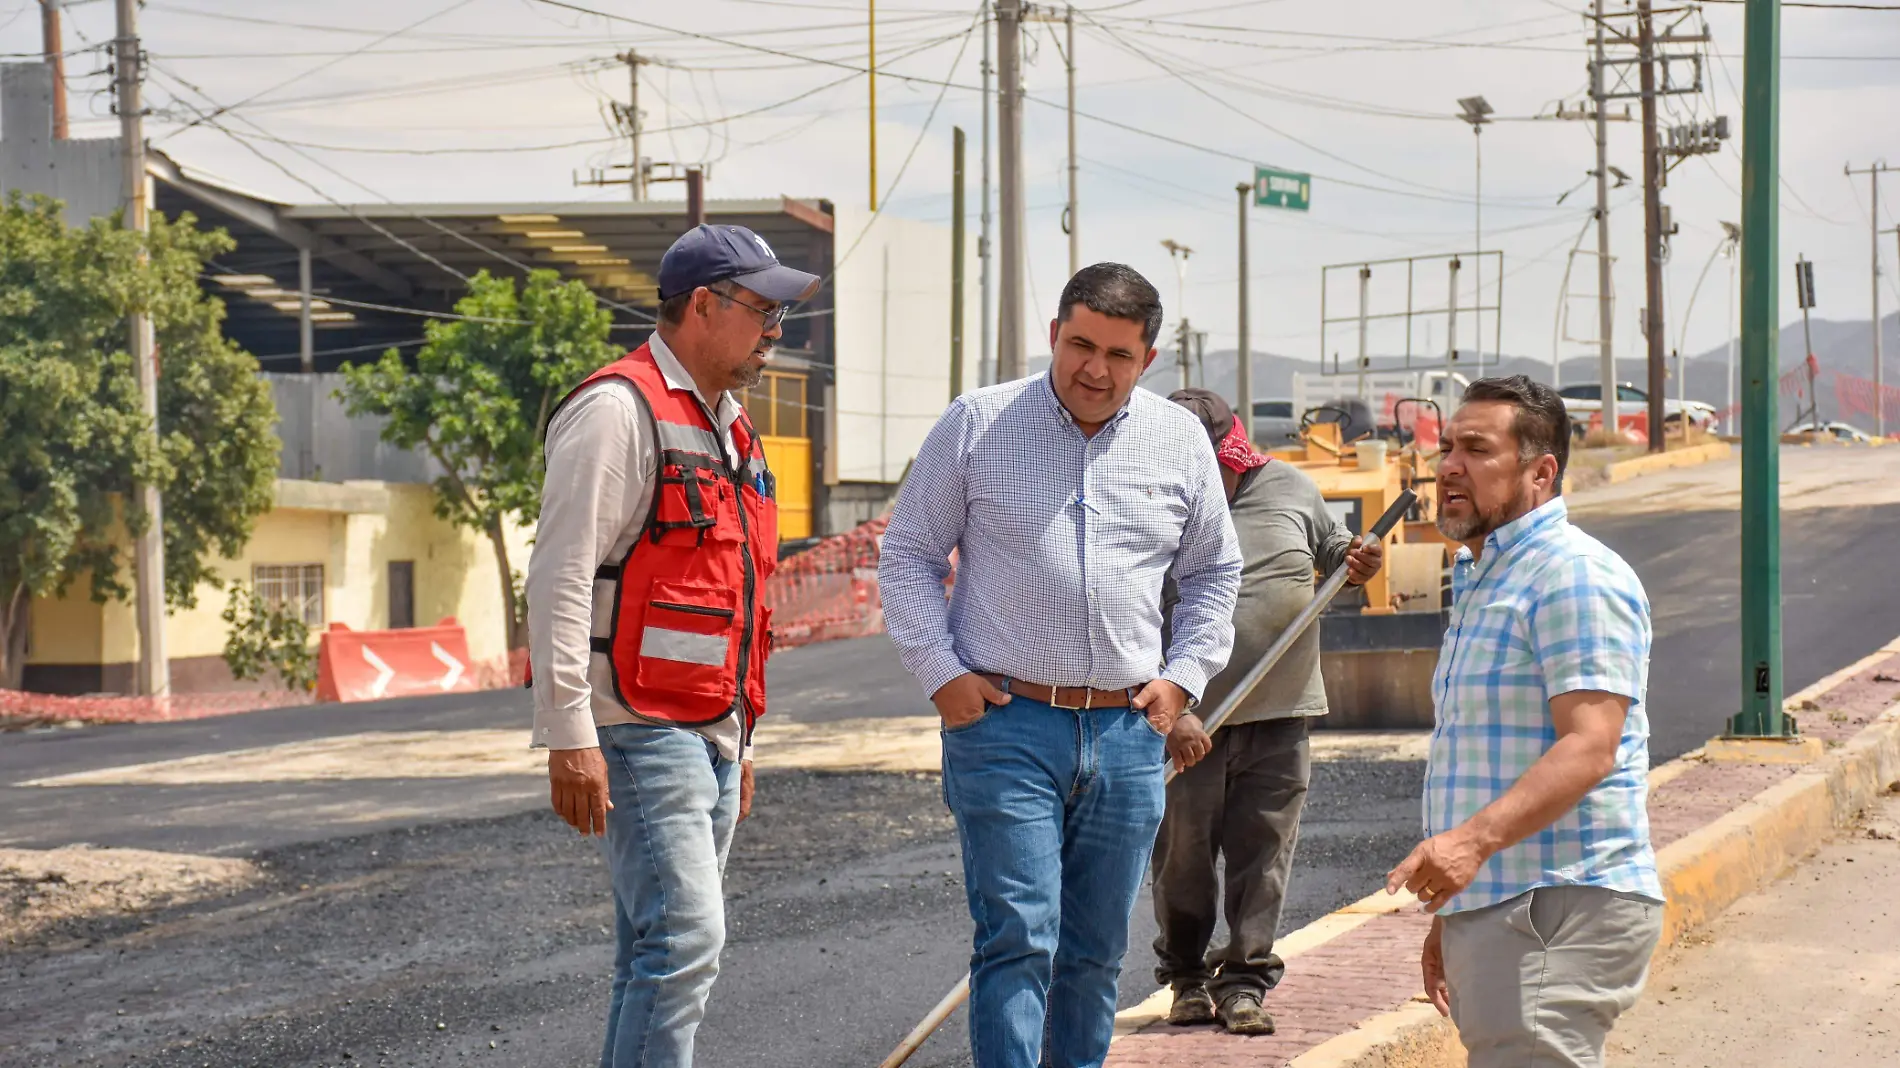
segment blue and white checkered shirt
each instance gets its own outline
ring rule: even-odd
[[[1487,536],[1480,559],[1461,548],[1453,568],[1453,609],[1434,677],[1435,712],[1424,794],[1425,834],[1448,832],[1504,794],[1557,740],[1548,701],[1565,693],[1593,689],[1631,698],[1613,772],[1557,821],[1488,859],[1469,888],[1449,900],[1444,913],[1487,908],[1540,886],[1581,885],[1604,887],[1663,901],[1647,820],[1648,726],[1644,700],[1651,643],[1650,609],[1640,579],[1618,555],[1568,522],[1565,502],[1559,497]]]
[[[1083,436],[1044,374],[972,392],[952,403],[926,439],[910,470],[881,546],[880,584],[885,622],[906,666],[929,694],[966,671],[995,672],[1038,684],[1119,689],[1166,677],[1197,698],[1232,652],[1232,620],[1242,561],[1209,439],[1197,418],[1180,406],[1138,387],[1122,410],[1091,438]],[[1180,590],[1164,665],[1161,585],[1171,567]],[[957,581],[946,603],[943,586],[953,548],[958,552]]]

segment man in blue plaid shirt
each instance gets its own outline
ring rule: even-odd
[[[1618,1015],[1635,1003],[1661,931],[1664,908],[1647,821],[1648,724],[1644,703],[1651,638],[1650,609],[1639,579],[1619,556],[1569,523],[1561,490],[1571,427],[1561,397],[1522,375],[1473,382],[1443,431],[1436,485],[1441,533],[1462,545],[1454,564],[1452,613],[1434,678],[1435,718],[1424,795],[1426,839],[1389,875],[1388,890],[1410,889],[1436,917],[1420,958],[1426,990],[1438,1010],[1454,1019],[1473,1068],[1601,1065],[1605,1040]]]

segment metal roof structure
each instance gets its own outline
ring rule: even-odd
[[[228,306],[227,332],[269,369],[292,370],[300,359],[301,253],[309,252],[315,356],[319,370],[374,357],[387,347],[416,345],[429,314],[451,314],[468,277],[480,270],[520,279],[531,269],[550,269],[585,283],[613,309],[617,328],[633,333],[650,324],[657,304],[655,279],[662,254],[687,226],[683,201],[290,205],[266,199],[187,170],[159,152],[150,156],[158,209],[173,217],[189,210],[204,226],[226,229],[238,246],[211,265],[205,282]],[[783,263],[829,277],[834,253],[832,204],[824,200],[775,199],[707,200],[707,220],[747,226],[769,242]],[[813,363],[830,363],[827,318],[832,296],[828,285],[801,309],[813,313],[788,321],[782,348]]]

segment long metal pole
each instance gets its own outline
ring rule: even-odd
[[[1301,610],[1216,708],[1202,717],[1204,731],[1211,735],[1222,727],[1229,716],[1245,701],[1290,649],[1315,622],[1344,587],[1349,577],[1349,569],[1341,565],[1316,590],[1312,601]],[[907,1062],[922,1044],[969,997],[969,977],[967,973],[956,985],[880,1064],[878,1068],[897,1068]],[[1384,540],[1417,499],[1412,490],[1402,490],[1394,501],[1363,536]],[[1171,762],[1164,774],[1164,782],[1171,782],[1178,774]]]
[[[157,486],[146,484],[135,487],[135,494],[148,521],[143,533],[137,537],[134,551],[136,616],[139,639],[138,688],[148,696],[166,696],[170,688],[164,597],[165,555],[163,537],[162,500]],[[114,44],[121,129],[125,207],[122,225],[143,235],[149,230],[149,186],[146,172],[142,96],[142,52],[137,27],[137,0],[116,0],[117,34]],[[157,371],[152,319],[142,307],[128,315],[128,342],[148,433],[157,438]]]
[[[1656,108],[1656,52],[1651,0],[1637,0],[1645,205],[1645,274],[1647,314],[1644,323],[1646,336],[1649,452],[1662,452],[1666,445],[1663,425],[1666,384],[1663,285],[1663,235],[1660,187],[1662,179]]]
[[[1726,386],[1726,400],[1724,412],[1725,430],[1731,434],[1735,433],[1739,424],[1738,414],[1735,409],[1737,331],[1736,304],[1737,269],[1740,257],[1736,243],[1731,239],[1728,252],[1731,263],[1728,310],[1724,330],[1730,334],[1727,345]]]
[[[1236,187],[1238,198],[1238,292],[1237,409],[1244,433],[1250,441],[1254,440],[1254,425],[1249,312],[1249,267],[1248,200],[1253,187],[1248,183],[1239,183]]]
[[[1459,258],[1453,257],[1449,263],[1448,331],[1445,364],[1444,387],[1446,403],[1442,414],[1448,418],[1451,414],[1451,407],[1462,392],[1454,388],[1455,365],[1457,357],[1456,343],[1458,310],[1458,276],[1461,264]]]
[[[1076,72],[1075,9],[1070,4],[1065,15],[1066,33],[1067,115],[1067,212],[1069,273],[1072,278],[1080,269],[1078,199],[1077,175],[1078,171],[1076,124]]]
[[[999,64],[998,109],[1001,200],[1001,262],[997,328],[999,381],[1018,380],[1026,375],[1026,347],[1023,301],[1024,277],[1024,222],[1022,150],[1022,75],[1020,59],[1022,0],[997,0],[997,45]]]
[[[1783,736],[1783,693],[1777,403],[1778,224],[1780,7],[1778,0],[1747,0],[1745,11],[1741,280],[1743,294],[1741,318],[1742,401],[1741,618],[1742,707],[1731,723],[1731,733],[1746,736]]]
[[[952,250],[952,270],[949,397],[952,402],[962,393],[964,374],[964,318],[965,256],[965,214],[964,187],[965,134],[962,127],[953,127]]]
[[[868,0],[868,39],[867,43],[868,57],[867,67],[869,92],[869,137],[868,152],[869,174],[869,207],[872,212],[877,211],[878,202],[877,153],[877,104],[876,37],[875,0]]]
[[[1879,402],[1883,392],[1883,367],[1879,275],[1879,246],[1878,180],[1880,172],[1885,169],[1884,164],[1877,163],[1869,169],[1871,200],[1870,254],[1871,269],[1872,351],[1876,436],[1882,438],[1886,435],[1884,415],[1884,406]]]
[[[1369,266],[1362,266],[1359,273],[1358,330],[1358,352],[1357,356],[1358,382],[1357,396],[1361,402],[1370,405],[1367,389],[1369,366],[1367,331],[1369,304],[1369,281],[1372,273]]]
[[[981,107],[982,115],[980,230],[978,240],[980,303],[979,342],[979,385],[989,385],[997,381],[992,349],[992,291],[991,262],[993,252],[991,178],[991,80],[993,72],[991,54],[992,16],[986,11],[983,23],[983,47]]]
[[[1474,123],[1474,292],[1474,362],[1476,373],[1481,374],[1483,369],[1482,346],[1482,318],[1483,314],[1482,271],[1483,254],[1482,245],[1482,124]]]
[[[298,251],[299,285],[299,322],[301,369],[304,374],[314,373],[314,339],[312,314],[312,256],[309,249],[301,247]]]
[[[1608,198],[1609,184],[1607,155],[1606,40],[1604,0],[1594,0],[1594,60],[1590,68],[1595,131],[1596,163],[1596,216],[1597,230],[1599,370],[1602,420],[1604,429],[1613,435],[1620,426],[1617,396],[1617,379],[1613,341],[1614,328],[1612,298],[1613,287]]]

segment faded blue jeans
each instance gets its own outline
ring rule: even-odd
[[[712,743],[693,731],[637,724],[597,727],[613,802],[602,847],[612,880],[616,924],[615,973],[600,1068],[692,1068],[696,1033],[716,974],[725,936],[722,875],[736,821],[739,797],[739,764],[721,758]]]
[[[968,904],[975,926],[971,964],[970,1029],[975,1068],[1100,1068],[1108,1052],[1130,917],[1164,811],[1165,741],[1141,713],[1126,709],[1067,711],[1016,696],[1009,704],[992,708],[974,724],[942,732],[944,792],[960,833]]]

